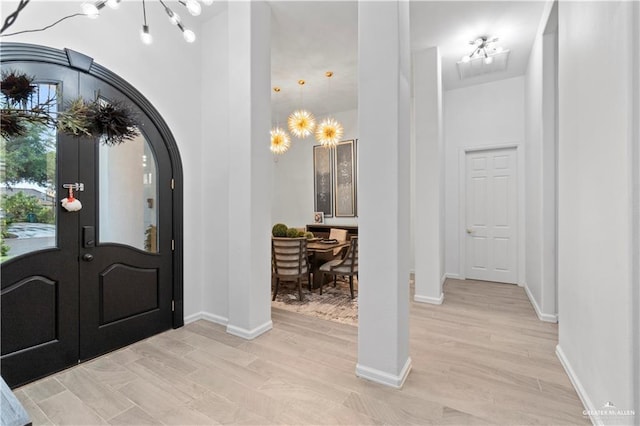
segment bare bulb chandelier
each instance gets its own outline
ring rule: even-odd
[[[490,65],[493,61],[493,55],[500,53],[504,50],[502,47],[493,45],[499,40],[496,36],[490,39],[486,35],[469,42],[475,49],[468,55],[462,57],[461,61],[465,63],[474,60],[482,58],[485,64]]]
[[[196,39],[195,33],[191,30],[185,27],[179,15],[173,10],[162,0],[158,0],[168,17],[170,22],[178,28],[181,32],[185,41],[192,44]],[[101,9],[108,5],[111,9],[116,9],[120,6],[121,0],[101,0],[96,2],[86,2],[81,5],[82,12],[90,18],[94,19],[98,18]],[[151,44],[153,40],[147,20],[146,11],[146,1],[142,0],[143,16],[143,24],[140,33],[141,41],[145,44]],[[198,0],[178,0],[177,3],[183,6],[193,16],[199,16],[202,11],[202,6]],[[204,5],[212,5],[214,0],[201,0]]]

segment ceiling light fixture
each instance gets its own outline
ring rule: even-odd
[[[469,42],[473,47],[473,51],[468,55],[463,56],[457,63],[460,78],[464,79],[494,72],[506,70],[509,56],[509,50],[495,45],[499,38],[495,37],[481,36]]]
[[[92,19],[98,18],[100,14],[100,10],[106,5],[113,9],[118,9],[122,0],[101,0],[96,2],[85,2],[81,4],[82,15],[83,14]],[[192,43],[196,40],[196,36],[193,31],[185,27],[179,15],[166,5],[163,0],[159,0],[167,15],[171,23],[177,26],[182,33],[185,41]],[[187,8],[190,14],[194,16],[200,15],[202,11],[202,7],[198,0],[178,0],[177,2]],[[151,44],[153,39],[149,30],[149,25],[147,25],[145,0],[143,0],[143,12],[144,22],[140,34],[141,39],[144,44]],[[201,0],[204,5],[212,5],[214,0]]]
[[[499,40],[496,36],[490,39],[486,36],[482,36],[468,43],[474,46],[474,50],[468,55],[464,56],[460,62],[467,63],[471,61],[482,58],[485,64],[491,64],[493,61],[493,55],[503,52],[503,48],[492,45]]]
[[[315,118],[312,113],[311,113],[303,108],[293,112],[288,119],[288,126],[290,131],[298,138],[305,138],[308,136],[314,131],[316,124]],[[305,84],[305,80],[302,79],[297,82],[300,86],[301,100],[301,104],[303,104],[302,99],[302,89]]]
[[[277,108],[276,106],[276,126],[271,129],[270,133],[271,137],[270,146],[270,150],[275,154],[281,154],[285,152],[289,149],[291,143],[291,139],[289,135],[283,129],[279,127]],[[273,88],[274,93],[278,94],[282,90],[277,86]]]
[[[282,129],[278,127],[274,127],[270,132],[271,138],[270,150],[275,154],[281,154],[285,152],[289,149],[291,142],[289,135]]]
[[[342,138],[344,130],[342,125],[332,117],[328,116],[318,126],[315,133],[316,140],[324,147],[335,147]],[[330,95],[330,80],[333,75],[333,71],[327,71],[325,75],[328,79],[328,92]]]

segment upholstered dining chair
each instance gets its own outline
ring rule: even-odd
[[[353,278],[354,276],[358,276],[358,236],[353,236],[350,241],[347,252],[342,259],[335,259],[325,263],[320,266],[319,270],[323,275],[319,292],[321,296],[324,280],[324,274],[332,274],[334,278],[334,286],[336,283],[336,279],[337,275],[349,276],[349,280],[351,299],[354,299]]]
[[[332,228],[330,230],[329,239],[334,239],[338,241],[339,242],[346,242],[347,240],[348,231],[346,229]],[[338,248],[333,250],[333,253],[334,257],[340,255],[343,250],[343,248]]]
[[[307,258],[307,241],[306,237],[292,238],[272,237],[272,255],[273,275],[276,280],[272,300],[275,300],[279,287],[281,281],[297,282],[299,294],[299,300],[303,301],[302,286],[302,278],[305,277],[311,283],[310,268]]]

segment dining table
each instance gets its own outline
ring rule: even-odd
[[[310,256],[311,271],[313,276],[312,281],[312,288],[319,288],[322,280],[322,275],[319,271],[320,266],[333,258],[334,249],[341,249],[350,245],[348,241],[321,240],[311,240],[307,242],[307,251]],[[325,283],[331,280],[331,276],[327,275],[325,278]]]

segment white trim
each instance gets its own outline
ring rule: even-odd
[[[531,304],[533,307],[539,320],[546,322],[554,323],[558,323],[558,314],[546,314],[542,312],[537,302],[533,296],[526,282],[523,286]]]
[[[252,340],[273,328],[273,324],[271,319],[263,324],[251,330],[232,325],[227,324],[227,333],[243,338],[247,340]]]
[[[437,298],[427,296],[415,295],[414,296],[414,301],[416,302],[423,303],[427,303],[436,305],[440,305],[443,303],[444,299],[444,294],[441,292],[440,296]]]
[[[227,326],[228,322],[228,318],[207,312],[202,312],[202,319],[206,320],[210,322],[225,326]]]
[[[602,418],[597,414],[598,408],[594,406],[586,391],[575,373],[562,349],[559,343],[556,347],[556,354],[579,397],[591,420],[594,425],[604,425]]]
[[[406,362],[399,375],[395,375],[376,369],[364,366],[358,363],[356,366],[356,375],[361,378],[398,389],[402,388],[411,370],[412,366],[412,361],[410,357],[408,357]]]
[[[462,275],[455,273],[445,273],[445,279],[449,279],[464,280],[464,278]]]
[[[186,325],[194,322],[200,320],[204,320],[221,325],[226,326],[228,323],[228,318],[217,315],[207,312],[202,311],[191,315],[184,317],[184,324]]]
[[[524,281],[523,274],[524,276],[525,255],[524,251],[525,219],[525,208],[524,204],[525,190],[525,155],[522,142],[512,142],[510,143],[478,146],[464,147],[459,147],[459,162],[458,166],[459,176],[458,188],[459,194],[458,204],[459,224],[458,229],[459,251],[459,261],[460,279],[467,279],[466,274],[466,233],[462,231],[467,228],[466,223],[466,157],[467,153],[482,151],[508,149],[515,149],[517,169],[516,177],[517,181],[517,222],[515,227],[517,243],[516,272],[516,280],[515,284],[522,286]]]
[[[441,278],[440,287],[441,291],[442,291],[444,284],[447,278],[446,274],[443,274]]]

